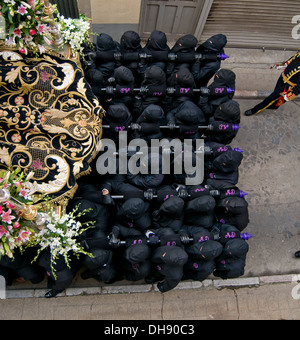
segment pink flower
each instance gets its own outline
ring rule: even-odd
[[[2,212],[1,217],[3,222],[8,223],[6,224],[11,224],[12,219],[15,219],[15,217],[9,214],[11,214],[11,209],[10,209],[6,212]]]
[[[28,32],[30,32],[30,35],[35,35],[36,33],[37,32],[33,29],[32,29]]]
[[[26,8],[22,5],[18,7],[17,13],[18,13],[22,15],[27,14],[27,12]]]
[[[6,230],[4,226],[0,225],[0,237],[1,239],[4,234],[8,235],[9,234],[7,230]]]
[[[28,0],[29,5],[33,8],[35,8],[35,5],[34,0]]]
[[[14,229],[19,229],[20,228],[20,224],[17,220],[13,225]]]
[[[23,54],[27,53],[26,52],[26,50],[21,48],[20,50],[19,48],[19,52]]]
[[[25,189],[21,189],[19,193],[19,195],[25,198],[27,198],[28,194],[28,191]]]
[[[3,208],[0,204],[0,215],[2,212]]]
[[[39,33],[42,34],[44,33],[46,28],[45,25],[39,24],[40,25],[36,25],[38,26],[36,27]]]
[[[16,28],[13,32],[14,36],[21,37],[21,35],[22,31],[18,28]]]
[[[22,182],[20,181],[19,181],[15,183],[16,188],[17,187],[22,186]]]
[[[14,205],[9,202],[5,202],[7,208],[8,207],[9,209],[13,209],[16,207]],[[2,214],[2,211],[1,212]]]
[[[28,240],[31,233],[31,232],[25,230],[21,230],[19,234],[18,241],[19,239],[22,243],[23,242]]]

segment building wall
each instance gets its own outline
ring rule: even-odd
[[[233,6],[232,0],[205,0],[202,12],[198,24],[188,28],[185,24],[189,21],[184,20],[184,25],[179,21],[180,15],[185,12],[181,10],[171,19],[176,3],[179,7],[190,6],[191,1],[194,5],[204,0],[196,0],[190,1],[184,0],[162,1],[138,0],[78,0],[78,9],[92,19],[92,31],[96,33],[106,33],[112,36],[114,40],[119,41],[124,32],[130,30],[138,32],[144,40],[155,29],[163,30],[168,34],[166,26],[176,26],[175,22],[179,23],[176,32],[169,33],[168,39],[172,38],[176,41],[178,36],[189,33],[195,35],[199,41],[205,41],[214,34],[223,33],[228,37],[228,47],[235,47],[283,49],[299,49],[300,28],[298,24],[300,12],[300,0],[285,0],[283,5],[282,0],[237,0]],[[141,13],[142,4],[148,9],[155,8],[150,14],[143,8]],[[150,28],[143,31],[144,26]],[[291,33],[295,32],[296,39]],[[142,17],[141,27],[139,24]]]
[[[112,36],[115,40],[119,41],[123,33],[128,30],[138,31],[140,15],[141,0],[78,0],[78,9],[92,19],[92,31],[96,33],[106,33]]]

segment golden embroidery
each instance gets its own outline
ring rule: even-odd
[[[93,94],[89,84],[85,81],[80,64],[63,57],[52,51],[39,58],[28,56],[24,57],[15,51],[6,49],[0,52],[0,156],[1,168],[7,168],[10,163],[14,167],[20,167],[26,175],[33,170],[34,174],[30,184],[30,191],[44,195],[49,194],[53,195],[53,202],[58,203],[73,197],[77,187],[76,179],[91,172],[89,163],[96,157],[102,134],[102,117],[105,113],[98,100]]]

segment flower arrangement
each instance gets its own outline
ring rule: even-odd
[[[70,269],[70,255],[71,253],[78,257],[81,253],[92,257],[92,254],[86,252],[78,240],[78,237],[86,230],[94,226],[95,221],[89,221],[82,223],[78,220],[81,216],[85,215],[88,210],[79,212],[77,207],[67,214],[60,216],[55,212],[55,208],[49,204],[50,198],[45,197],[44,208],[45,212],[39,215],[43,215],[44,224],[39,231],[34,221],[28,220],[23,217],[24,207],[34,204],[34,199],[31,197],[26,185],[34,173],[30,173],[26,176],[17,168],[14,170],[0,171],[0,256],[7,256],[14,259],[14,249],[19,247],[22,252],[23,248],[34,247],[39,247],[37,255],[33,261],[35,261],[43,250],[49,249],[51,254],[51,266],[52,272],[55,278],[55,260],[61,255]],[[5,196],[6,192],[9,195]]]
[[[30,237],[34,231],[31,227],[31,222],[23,218],[20,209],[16,209],[16,207],[11,200],[5,200],[0,203],[0,256],[6,255],[12,259],[14,256],[14,248],[20,248],[28,242]],[[32,198],[30,197],[26,188],[26,182],[29,181],[30,173],[25,179],[25,175],[17,169],[13,171],[0,171],[0,190],[5,189],[9,191],[10,197],[16,199],[23,204],[27,205],[33,203]]]
[[[29,0],[25,1],[19,0],[0,0],[0,15],[5,18],[7,39],[6,40],[6,44],[10,47],[16,47],[22,54],[27,54],[29,50],[35,53],[45,53],[45,43],[51,46],[51,28],[49,24],[49,17],[43,13],[44,0]]]
[[[84,223],[79,222],[77,219],[86,213],[87,209],[82,212],[78,212],[78,206],[71,212],[60,217],[55,211],[53,207],[50,207],[47,212],[49,218],[46,223],[45,228],[37,233],[31,235],[30,239],[26,247],[38,246],[39,248],[36,256],[33,261],[35,261],[43,250],[49,249],[51,254],[51,267],[53,276],[56,278],[55,271],[56,258],[57,260],[59,256],[63,256],[68,267],[70,268],[70,255],[71,253],[78,257],[83,254],[93,257],[91,253],[86,252],[80,243],[77,238],[86,230],[92,227],[94,223],[92,220]]]
[[[63,40],[65,44],[69,44],[71,49],[74,53],[79,52],[83,57],[83,48],[82,43],[90,43],[90,26],[89,19],[85,15],[81,13],[79,19],[65,18],[62,15],[57,18],[58,23],[60,27],[60,32]]]

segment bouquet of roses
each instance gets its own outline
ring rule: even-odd
[[[25,174],[20,172],[18,168],[13,171],[0,171],[0,187],[1,191],[9,192],[10,200],[4,200],[0,202],[0,256],[6,255],[12,259],[14,256],[14,248],[20,248],[28,242],[31,234],[35,232],[31,227],[31,222],[23,218],[21,210],[16,207],[11,199],[18,199],[15,201],[25,205],[33,204],[32,198],[30,197],[26,188],[26,183],[30,178],[31,173],[25,178]]]
[[[7,39],[5,44],[11,47],[16,47],[22,54],[27,54],[29,50],[35,53],[41,53],[45,52],[45,43],[51,45],[52,41],[51,30],[49,23],[49,17],[43,13],[44,0],[0,0],[0,16],[5,17]]]
[[[37,255],[33,261],[35,261],[43,250],[49,249],[51,254],[51,267],[53,276],[56,277],[55,272],[55,268],[56,260],[59,256],[63,256],[68,267],[70,268],[70,255],[73,254],[78,257],[82,254],[84,254],[92,257],[93,255],[85,251],[83,246],[79,243],[78,236],[80,235],[86,230],[92,227],[95,221],[90,221],[82,223],[77,219],[86,214],[86,209],[82,212],[78,212],[78,206],[71,212],[60,217],[55,211],[53,207],[49,207],[47,213],[49,217],[45,225],[45,228],[37,233],[31,235],[30,240],[26,247],[38,246],[39,247]]]

